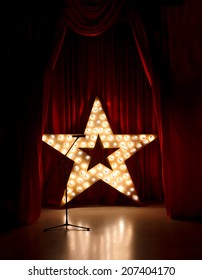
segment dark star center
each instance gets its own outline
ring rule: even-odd
[[[104,165],[110,169],[112,170],[112,168],[107,158],[108,156],[118,149],[119,148],[106,148],[104,147],[100,138],[98,134],[98,137],[94,148],[79,148],[82,150],[91,157],[90,162],[88,167],[88,171],[96,165],[100,163]]]

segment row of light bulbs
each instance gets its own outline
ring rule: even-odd
[[[107,138],[106,135],[100,135],[100,139],[102,140],[104,148],[108,148],[110,147],[117,148],[119,143],[119,148],[126,150],[132,148],[134,148],[133,152],[137,151],[135,149],[136,147],[138,149],[142,147],[142,144],[145,145],[151,142],[155,139],[155,135],[148,135],[150,136],[144,135],[135,136],[125,135],[124,137],[121,135],[111,135]],[[67,135],[67,136],[59,134],[59,135],[55,134],[57,135],[43,135],[42,140],[63,154],[66,154],[67,151],[71,144],[71,143],[74,139],[71,135]],[[94,148],[95,144],[95,140],[97,139],[97,134],[91,136],[87,135],[85,137],[85,141],[81,141],[79,138],[77,143],[74,144],[74,148],[78,147],[78,143],[79,141],[79,148]]]

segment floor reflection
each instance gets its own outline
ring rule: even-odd
[[[75,252],[79,252],[78,258],[97,259],[120,259],[120,251],[121,253],[121,259],[131,259],[131,249],[130,249],[133,245],[134,231],[133,224],[132,226],[131,221],[122,217],[116,217],[112,219],[108,220],[101,219],[101,217],[97,217],[97,222],[95,219],[89,232],[85,231],[81,231],[75,230],[68,234],[68,242],[67,247],[69,259],[75,258]],[[83,226],[84,222],[78,219],[77,224]]]
[[[152,206],[143,207],[97,207],[75,208],[69,209],[68,217],[70,224],[85,227],[89,227],[90,231],[83,230],[78,228],[68,227],[68,230],[63,226],[66,218],[64,210],[43,209],[39,220],[34,224],[16,229],[9,233],[0,236],[0,259],[33,260],[135,260],[188,259],[202,259],[202,223],[198,221],[179,221],[171,220],[166,216],[166,212],[164,206]],[[44,232],[44,228],[53,227],[58,225],[62,226]]]

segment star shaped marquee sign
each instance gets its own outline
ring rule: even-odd
[[[75,197],[87,189],[99,180],[101,180],[125,195],[138,202],[139,198],[134,184],[127,168],[125,161],[132,156],[142,148],[154,140],[158,136],[153,134],[139,134],[135,135],[127,134],[113,134],[113,133],[101,103],[98,97],[96,97],[84,132],[84,137],[77,138],[75,142],[75,135],[71,134],[44,134],[42,138],[43,141],[70,159],[74,161],[74,162],[61,203],[62,207],[66,202],[66,191],[67,193],[67,202],[68,202]]]

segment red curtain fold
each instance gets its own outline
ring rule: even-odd
[[[62,18],[71,29],[75,32],[81,35],[90,36],[96,36],[101,34],[109,29],[119,16],[125,0],[114,0],[94,1],[90,0],[86,1],[81,0],[77,1],[65,0],[64,2],[64,6]]]
[[[202,11],[201,1],[196,0],[192,1],[186,0],[178,7],[166,7],[162,8],[162,61],[167,65],[167,76],[162,85],[161,97],[162,109],[163,144],[162,148],[163,156],[164,178],[164,183],[167,200],[166,205],[169,215],[174,218],[201,217],[202,213],[202,206],[201,202],[202,190],[202,150],[200,146],[202,138],[202,112],[201,108],[202,100],[202,83],[201,85],[202,77],[202,42],[201,44],[202,33],[201,29],[202,23],[201,15]]]
[[[83,129],[90,110],[86,104],[92,104],[95,95],[100,95],[105,104],[107,112],[113,131],[127,133],[158,132],[158,139],[138,154],[128,163],[142,199],[162,199],[163,193],[161,184],[163,180],[167,213],[171,217],[198,217],[202,215],[201,200],[202,156],[200,146],[202,136],[201,119],[201,34],[201,17],[202,5],[200,0],[186,0],[178,7],[163,7],[159,15],[158,30],[154,30],[148,18],[146,33],[144,29],[145,22],[138,22],[139,18],[132,12],[133,6],[129,6],[130,26],[124,13],[125,26],[120,29],[121,23],[116,24],[125,6],[124,1],[83,1],[64,1],[64,10],[45,2],[32,3],[32,9],[23,6],[18,3],[5,19],[5,33],[1,34],[5,45],[5,60],[3,87],[6,93],[1,99],[1,118],[4,122],[1,131],[3,163],[3,181],[9,180],[9,186],[2,187],[1,220],[6,223],[29,223],[38,219],[41,208],[41,196],[52,204],[57,204],[63,191],[64,181],[58,186],[58,178],[62,177],[64,167],[61,168],[61,176],[57,174],[49,189],[42,189],[47,178],[62,157],[44,146],[41,141],[42,134],[51,132],[78,133]],[[110,197],[106,193],[108,189],[96,187],[101,197]],[[96,197],[93,191],[84,195],[83,199]],[[153,11],[146,13],[146,6],[142,14],[156,15]],[[60,17],[57,29],[52,28]],[[151,43],[151,31],[155,44]],[[52,55],[47,60],[52,47]],[[10,166],[12,166],[12,177],[10,173]],[[57,36],[52,39],[52,32]],[[156,52],[152,52],[155,45]],[[89,37],[79,36],[74,33]],[[22,12],[26,8],[27,13]]]
[[[161,8],[161,18],[159,23],[163,25],[157,32],[151,28],[148,32],[153,32],[153,39],[157,47],[156,52],[151,52],[151,47],[155,46],[148,43],[141,22],[135,22],[138,16],[129,9],[130,22],[136,44],[138,50],[148,79],[152,85],[153,98],[158,127],[158,132],[161,148],[163,181],[165,193],[165,202],[168,215],[172,217],[192,217],[201,215],[200,197],[201,171],[201,155],[190,132],[197,133],[200,143],[201,135],[201,129],[200,124],[201,114],[200,79],[201,81],[200,72],[201,59],[200,44],[200,17],[201,5],[197,0],[193,3],[187,0],[181,6],[177,7]],[[118,99],[115,97],[117,108],[122,108],[122,104],[119,104]],[[157,55],[150,59],[150,53]],[[190,186],[196,191],[191,192]],[[109,108],[112,102],[108,102]],[[156,69],[156,65],[161,67]],[[189,17],[189,21],[185,20]],[[115,122],[119,123],[119,119]]]
[[[67,33],[64,39],[60,54],[53,70],[51,80],[47,81],[49,89],[49,99],[47,119],[45,133],[83,133],[94,98],[98,95],[103,101],[114,133],[157,133],[156,118],[153,107],[152,92],[143,68],[130,27],[129,22],[113,24],[115,26],[99,36],[94,37],[90,36],[85,37],[78,35],[71,31]],[[136,154],[132,160],[128,161],[129,168],[138,190],[140,194],[141,199],[146,200],[152,199],[163,200],[163,193],[161,177],[161,169],[159,144],[158,140],[149,147],[145,147],[145,151]],[[108,187],[97,184],[97,187],[92,187],[86,192],[75,199],[70,205],[76,204],[81,205],[95,203],[123,203],[124,199]],[[59,205],[64,189],[64,177],[60,178],[60,174],[56,174],[52,182],[46,187],[44,199],[45,204]],[[46,163],[45,182],[49,174],[48,171],[53,170],[57,152],[51,151],[49,147],[44,147],[44,157],[48,159]],[[57,181],[58,191],[58,196],[55,192],[55,180]]]
[[[63,44],[64,38],[66,34],[67,27],[60,19],[57,24],[56,33],[53,40],[54,44],[54,47],[51,53],[51,55],[49,65],[50,70],[54,70],[55,65],[57,62],[58,57]]]
[[[161,68],[155,66],[162,64],[158,62],[161,60],[161,50],[159,44],[159,42],[156,37],[157,32],[153,25],[155,14],[159,14],[150,8],[154,6],[150,4],[148,7],[145,6],[141,12],[141,8],[137,9],[138,5],[134,8],[131,2],[126,1],[126,5],[128,18],[130,25],[134,38],[138,52],[140,58],[145,72],[145,74],[151,87],[151,91],[153,100],[153,108],[155,113],[157,126],[158,130],[158,138],[160,146],[161,152],[161,159],[163,156],[162,144],[163,142],[162,123],[161,104],[161,83],[160,74]],[[162,176],[164,172],[164,168],[165,167],[161,166]],[[164,177],[162,177],[162,184],[164,190]],[[145,12],[146,7],[152,12]],[[155,53],[158,53],[158,56],[154,56]],[[154,4],[155,9],[158,7]],[[146,2],[145,5],[148,5]],[[165,195],[166,200],[166,192]],[[142,5],[139,6],[142,7]]]
[[[50,11],[52,5],[47,6],[45,2],[32,1],[27,5],[21,1],[7,5],[3,16],[4,22],[4,26],[2,34],[3,57],[2,66],[5,77],[2,83],[2,87],[1,108],[0,112],[3,122],[1,131],[2,135],[1,153],[4,164],[2,171],[2,182],[1,187],[2,191],[2,200],[0,212],[1,219],[0,230],[6,231],[16,226],[34,222],[40,217],[43,180],[41,161],[42,143],[41,139],[42,133],[43,78],[44,69],[47,62],[49,50],[50,34],[53,30],[54,21],[57,16],[57,9],[54,7],[54,17]]]
[[[148,42],[146,33],[141,19],[137,12],[133,9],[130,8],[130,6],[127,6],[127,8],[128,16],[131,28],[134,38],[138,51],[140,57],[148,80],[151,87],[152,87],[152,69],[151,58],[149,50]]]

